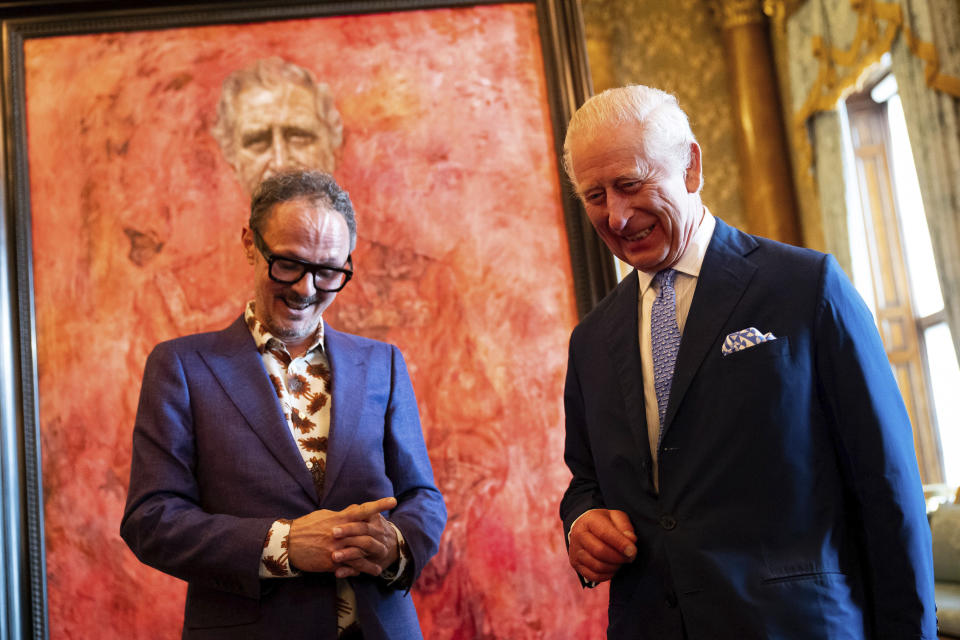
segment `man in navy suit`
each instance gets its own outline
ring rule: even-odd
[[[871,315],[832,257],[741,233],[712,215],[701,202],[701,151],[675,98],[656,89],[634,86],[610,90],[590,99],[572,118],[564,146],[565,167],[592,223],[615,255],[636,269],[581,322],[571,337],[565,393],[566,425],[565,460],[573,475],[560,507],[571,564],[586,584],[610,580],[609,639],[703,639],[936,638],[931,545],[909,421]]]
[[[411,382],[397,347],[336,331],[323,322],[322,314],[353,275],[351,253],[356,241],[356,224],[349,196],[327,175],[315,172],[285,172],[264,181],[253,196],[249,226],[242,233],[242,248],[254,272],[254,295],[241,316],[224,331],[188,336],[157,345],[147,360],[134,432],[130,486],[120,534],[141,561],[188,582],[183,638],[327,638],[402,639],[422,637],[408,588],[436,550],[446,519],[444,502],[434,483]]]

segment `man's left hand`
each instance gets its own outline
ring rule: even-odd
[[[337,526],[332,531],[334,538],[342,542],[346,547],[333,553],[332,558],[336,565],[335,575],[340,579],[365,573],[377,575],[396,561],[399,555],[398,542],[395,530],[381,514],[376,513],[364,521],[358,521]],[[385,551],[381,553],[364,554],[363,548],[370,546],[362,544],[368,537],[380,543]],[[369,563],[376,565],[380,571],[372,571]]]

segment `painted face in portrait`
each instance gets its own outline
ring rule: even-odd
[[[292,354],[300,347],[308,347],[321,320],[322,313],[335,299],[337,293],[318,290],[313,273],[306,273],[295,282],[287,284],[271,279],[269,262],[265,253],[281,260],[286,257],[295,261],[344,269],[349,257],[350,238],[347,223],[342,214],[320,202],[301,199],[277,204],[268,215],[260,233],[262,244],[258,248],[253,230],[245,228],[241,237],[247,260],[254,266],[255,316],[276,337],[285,342]],[[275,276],[283,264],[273,266]]]
[[[335,167],[334,154],[327,127],[318,115],[315,94],[306,86],[288,81],[269,88],[253,84],[242,89],[234,98],[233,156],[231,163],[245,189],[251,194],[261,181],[284,169],[310,169],[332,173]]]
[[[703,216],[703,208],[699,195],[701,180],[700,149],[698,143],[691,143],[691,158],[688,167],[645,148],[643,126],[634,124],[603,127],[594,133],[571,141],[570,156],[577,189],[589,218],[603,240],[617,257],[635,268],[652,273],[671,266],[677,262],[686,249]]]

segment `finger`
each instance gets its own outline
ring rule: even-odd
[[[631,521],[625,512],[618,510],[610,510],[609,513],[611,521],[616,528],[628,538],[635,543],[637,539]]]
[[[368,555],[364,549],[357,547],[348,547],[331,552],[331,558],[334,563],[345,563],[364,558]]]
[[[611,579],[615,572],[594,572],[588,569],[577,570],[583,577],[589,581],[596,583],[601,583]]]
[[[398,503],[394,497],[386,497],[378,500],[366,502],[358,505],[351,505],[342,512],[349,517],[354,520],[366,520],[372,516],[383,511],[388,511],[394,509]]]
[[[611,519],[609,512],[604,512],[597,517],[591,518],[586,522],[587,530],[606,544],[618,551],[627,558],[633,558],[636,554],[635,540],[632,540],[623,533],[614,523]]]
[[[353,577],[359,575],[360,571],[348,566],[344,566],[335,568],[335,574],[337,578],[342,578]]]
[[[381,558],[385,556],[387,552],[386,546],[380,542],[368,536],[359,536],[357,537],[347,538],[340,541],[344,546],[331,554],[334,562],[340,562],[346,559],[353,559],[359,557],[372,557]]]
[[[595,556],[604,561],[622,563],[635,557],[636,548],[632,541],[617,531],[606,510],[596,510],[587,513],[571,531],[570,540],[570,551],[573,552],[582,547]]]
[[[341,572],[345,573],[350,570],[374,576],[379,576],[383,569],[377,564],[365,558],[360,558],[346,563],[342,566],[338,566],[335,572],[337,577],[350,577],[346,575],[341,576]],[[356,573],[351,575],[357,575]]]
[[[372,535],[371,526],[367,521],[355,521],[336,526],[332,530],[333,538],[340,539],[357,536]]]
[[[575,552],[571,550],[569,561],[574,570],[586,579],[593,582],[602,582],[611,578],[619,568],[619,565],[606,565],[592,562],[588,559],[586,563],[581,560],[583,560],[582,551]]]
[[[609,574],[611,575],[617,571],[624,562],[621,560],[610,562],[605,561],[593,556],[584,550],[581,550],[575,553],[574,562],[575,568],[582,573],[584,569],[596,574]]]
[[[631,557],[589,532],[583,532],[578,538],[574,547],[574,551],[582,550],[601,561],[611,563],[621,564],[631,558]]]

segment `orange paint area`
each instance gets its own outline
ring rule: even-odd
[[[407,359],[438,484],[451,514],[439,551],[413,590],[425,636],[433,639],[599,637],[606,621],[606,590],[582,591],[566,559],[557,507],[569,476],[562,462],[563,416],[561,397],[569,332],[576,320],[569,252],[564,227],[558,176],[535,11],[531,5],[510,5],[28,40],[25,53],[43,473],[51,639],[179,638],[185,584],[138,563],[117,535],[129,476],[131,436],[143,364],[154,343],[188,333],[226,327],[252,295],[251,273],[241,248],[240,233],[248,214],[248,198],[212,134],[223,78],[258,59],[277,56],[310,70],[328,86],[344,125],[334,175],[354,199],[359,229],[355,276],[324,315],[335,328],[398,344]]]

